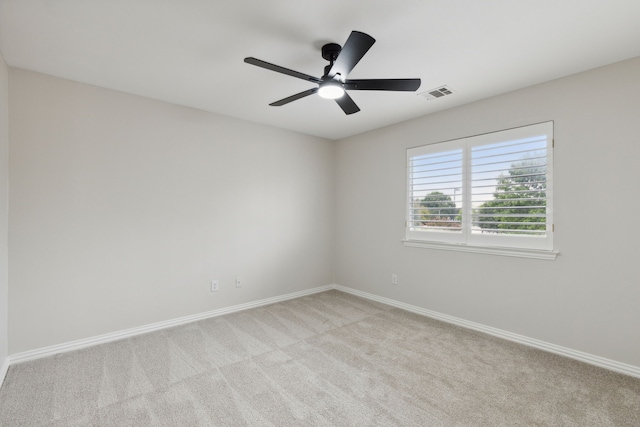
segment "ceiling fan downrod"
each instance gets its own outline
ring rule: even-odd
[[[328,43],[323,46],[321,50],[322,56],[324,59],[330,62],[330,64],[324,67],[324,79],[328,76],[329,72],[333,66],[335,61],[343,48],[339,44],[333,43]]]

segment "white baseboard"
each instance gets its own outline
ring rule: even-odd
[[[10,355],[5,362],[6,366],[19,363],[50,356],[55,354],[67,352],[131,337],[180,325],[208,318],[215,317],[262,306],[276,303],[334,289],[332,284],[287,294],[223,308],[142,326],[69,342],[18,353]]]
[[[106,334],[10,355],[5,360],[0,371],[0,387],[10,365],[50,356],[56,354],[80,349],[180,325],[204,319],[223,315],[284,301],[334,289],[432,318],[469,329],[483,332],[504,339],[567,357],[610,370],[635,377],[640,378],[640,367],[619,362],[524,336],[419,307],[343,286],[335,284],[315,288],[210,311]]]
[[[640,367],[619,362],[609,359],[539,340],[506,331],[437,312],[383,297],[335,284],[332,288],[348,293],[408,311],[469,329],[478,331],[514,342],[570,358],[603,368],[631,376],[640,378]]]
[[[9,362],[8,357],[2,361],[2,365],[0,368],[0,387],[1,387],[3,383],[9,368]]]

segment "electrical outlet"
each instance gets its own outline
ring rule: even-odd
[[[215,292],[219,290],[219,280],[212,280],[211,283],[211,292]]]
[[[398,285],[398,278],[397,274],[392,274],[391,277],[391,283],[394,285]]]
[[[235,280],[235,284],[236,288],[238,288],[242,287],[243,283],[243,279],[241,277],[237,277]]]

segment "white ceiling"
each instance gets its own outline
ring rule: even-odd
[[[335,1],[267,0],[0,0],[0,49],[8,65],[322,137],[337,139],[640,55],[640,0],[385,0]],[[430,101],[411,92],[350,92],[361,111],[347,117],[335,103],[313,95],[281,107],[269,107],[269,103],[315,86],[311,83],[243,63],[243,57],[250,56],[319,77],[327,63],[320,55],[320,47],[329,41],[343,44],[353,29],[372,35],[378,41],[351,73],[350,78],[422,78],[422,85],[417,94],[445,84],[457,92],[446,98]]]

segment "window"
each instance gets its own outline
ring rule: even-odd
[[[553,251],[552,188],[553,122],[533,125],[408,149],[407,154],[408,184],[408,202],[405,245],[439,247],[444,249],[461,248],[512,248],[498,251],[504,255],[529,256],[526,252]]]

